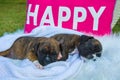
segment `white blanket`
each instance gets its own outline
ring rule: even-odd
[[[103,46],[103,52],[102,57],[97,59],[97,61],[93,62],[95,61],[90,60],[86,62],[83,62],[78,56],[77,51],[75,55],[70,55],[67,61],[61,61],[49,64],[50,65],[45,66],[45,69],[41,70],[42,69],[37,69],[32,62],[27,59],[21,60],[14,60],[3,57],[0,57],[0,80],[119,80],[120,78],[120,43],[119,45],[120,40],[120,36],[111,35],[113,36],[95,37],[98,38],[100,40]],[[33,33],[27,34],[23,34],[22,31],[11,34],[8,34],[0,38],[0,51],[2,51],[8,49],[17,38],[21,36],[44,36],[48,37],[59,33],[67,33],[71,34],[72,33],[81,35],[82,33],[77,32],[72,30],[58,28],[52,27],[39,27],[41,28],[36,28],[36,29],[31,32]]]

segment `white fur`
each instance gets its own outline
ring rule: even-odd
[[[33,62],[38,69],[43,69],[43,66],[38,62],[40,61],[36,60]]]

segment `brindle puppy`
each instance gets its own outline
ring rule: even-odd
[[[43,66],[56,61],[60,59],[62,57],[61,54],[60,50],[60,46],[59,42],[52,38],[40,37],[21,37],[19,38],[18,38],[8,50],[1,52],[0,53],[1,56],[4,56],[15,59],[23,59],[27,58],[31,61],[39,68],[43,68]]]
[[[62,59],[60,60],[64,60],[68,59],[68,54],[72,52],[73,50],[74,52],[74,50],[78,45],[80,42],[80,36],[75,34],[57,34],[51,37],[52,38],[53,38],[60,42],[62,49],[61,47],[62,51],[61,49],[62,53],[61,51],[62,55]]]
[[[75,48],[77,48],[79,52],[79,55],[84,57],[88,59],[92,59],[94,57],[90,57],[94,55],[92,54],[96,54],[99,58],[101,56],[102,46],[100,42],[98,40],[91,36],[83,35],[79,36],[81,35],[71,34],[57,34],[51,37],[55,39],[61,43],[61,48],[62,46],[61,50],[62,48],[61,52],[62,50],[62,56],[63,56],[61,60],[66,60],[68,58],[68,54],[73,51],[74,51]]]

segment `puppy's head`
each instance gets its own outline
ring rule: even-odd
[[[88,36],[85,36],[84,34],[85,41],[80,41],[83,42],[79,44],[78,49],[80,56],[81,56],[88,59],[94,59],[95,61],[95,57],[101,57],[102,47],[101,43],[96,39],[92,37]],[[83,38],[82,40],[84,40]],[[87,39],[86,40],[86,38],[87,38]]]
[[[38,58],[39,63],[44,66],[48,64],[56,61],[62,58],[61,51],[60,52],[61,48],[60,50],[61,47],[60,46],[62,45],[58,44],[60,43],[55,40],[56,39],[49,38],[45,38],[43,40],[42,38],[39,42],[39,43],[36,44],[34,48],[35,48],[35,51],[36,55]]]

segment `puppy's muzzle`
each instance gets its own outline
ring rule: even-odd
[[[97,53],[93,54],[93,61],[97,61],[96,60],[97,57],[101,57],[101,52],[95,52]]]
[[[52,62],[55,62],[57,60],[54,61],[50,59],[49,55],[47,55],[44,62],[44,65],[46,65]],[[56,59],[59,60],[62,58],[62,55],[60,51]]]
[[[85,57],[81,57],[81,59],[85,60],[83,61],[91,60],[96,61],[98,57],[101,57],[101,52],[97,52],[91,55],[92,56],[88,55],[85,59]]]

